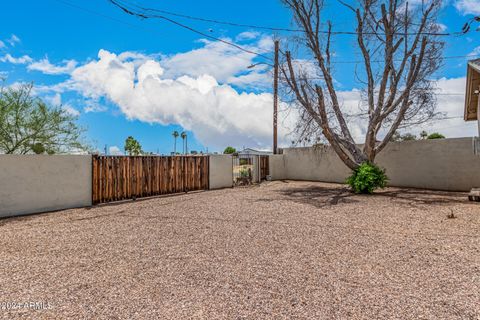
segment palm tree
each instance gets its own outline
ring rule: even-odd
[[[188,150],[187,145],[187,134],[186,132],[182,132],[181,135],[181,137],[183,141],[183,148],[184,154],[187,154]]]
[[[174,138],[174,155],[176,155],[176,141],[179,135],[178,131],[174,130],[176,131],[173,131],[172,135]]]

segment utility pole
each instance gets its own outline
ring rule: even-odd
[[[277,134],[278,112],[278,88],[279,66],[279,40],[275,40],[274,45],[275,43],[275,47],[274,70],[274,82],[273,87],[274,85],[274,90],[273,121],[273,154],[277,154]]]

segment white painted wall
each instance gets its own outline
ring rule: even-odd
[[[92,186],[91,180],[92,174],[91,156],[87,155],[0,155],[0,217],[4,217],[57,210],[69,208],[91,206]]]
[[[377,163],[385,169],[390,180],[389,185],[393,186],[455,191],[468,191],[474,187],[480,187],[480,157],[473,154],[472,138],[457,138],[455,139],[445,139],[414,141],[391,143],[377,156]],[[283,150],[286,178],[293,180],[307,180],[340,183],[344,183],[351,170],[345,166],[331,148],[288,148]],[[273,174],[274,179],[280,179]]]
[[[282,155],[270,155],[269,158],[269,172],[272,178],[272,180],[282,180],[287,179],[286,169],[286,165],[285,161],[286,159],[287,158]]]
[[[210,189],[214,189],[227,188],[233,187],[233,180],[232,155],[210,155],[209,164],[210,164],[209,171],[209,179]]]
[[[260,181],[260,171],[259,160],[259,156],[256,156],[252,157],[252,162],[253,166],[252,173],[252,182],[255,183],[259,183]]]
[[[344,183],[346,178],[349,174],[350,170],[343,163],[338,157],[333,150],[327,147],[319,147],[315,148],[292,148],[284,149],[283,153],[285,157],[285,166],[287,179],[296,180],[305,180],[329,182]]]
[[[480,187],[480,156],[473,154],[473,138],[459,138],[455,139],[439,139],[433,140],[411,141],[390,144],[384,151],[378,155],[378,163],[387,169],[387,174],[390,179],[390,185],[402,187],[410,187],[441,190],[460,191],[469,191],[474,187]]]
[[[91,156],[75,155],[0,155],[0,217],[50,211],[91,205],[92,187]],[[378,164],[385,168],[390,179],[389,185],[393,186],[458,191],[468,191],[474,187],[480,187],[480,156],[473,155],[472,138],[459,138],[391,143],[377,158]],[[331,149],[327,148],[292,148],[284,149],[284,155],[270,155],[270,173],[273,180],[289,179],[294,180],[306,180],[343,183],[350,172]],[[232,157],[228,155],[210,155],[210,189],[228,188],[233,186]]]

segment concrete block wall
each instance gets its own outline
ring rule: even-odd
[[[209,179],[210,189],[214,189],[227,188],[233,187],[232,155],[210,155],[209,164]]]
[[[71,208],[88,206],[92,205],[92,185],[91,181],[92,173],[91,156],[87,155],[0,155],[0,217],[4,217]]]
[[[385,169],[390,179],[389,186],[407,187],[451,191],[468,191],[474,187],[480,187],[480,156],[473,154],[472,138],[447,139],[410,141],[389,144],[377,157],[377,163]],[[317,148],[288,148],[283,151],[285,174],[285,179],[298,180],[305,180],[340,183],[344,183],[351,170],[345,166],[332,149],[328,147],[319,147]],[[280,160],[274,159],[273,172],[280,172],[275,168]],[[280,179],[277,175],[273,174],[273,179]]]

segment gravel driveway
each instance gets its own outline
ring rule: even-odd
[[[60,319],[64,318],[109,319],[283,319],[298,318],[321,319],[480,319],[480,205],[468,202],[465,194],[387,188],[373,196],[351,195],[340,185],[307,182],[277,181],[253,187],[194,193],[57,212],[33,216],[0,220],[0,318]],[[453,213],[456,218],[446,218]]]

